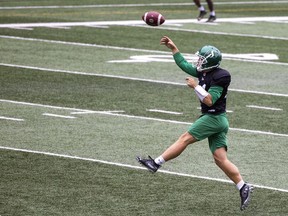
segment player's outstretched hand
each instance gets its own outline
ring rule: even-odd
[[[178,48],[177,47],[174,43],[169,37],[165,36],[163,36],[160,41],[161,46],[162,45],[164,45],[168,48],[172,50],[171,51],[174,53],[172,54],[179,52]]]

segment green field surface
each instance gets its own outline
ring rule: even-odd
[[[97,0],[68,1],[44,0],[0,1],[0,131],[1,135],[0,148],[0,216],[45,215],[117,216],[132,215],[194,216],[221,215],[288,216],[288,174],[287,170],[288,134],[287,112],[288,96],[288,65],[287,42],[288,0],[276,1],[234,1],[222,0],[214,2],[217,18],[215,23],[196,22],[198,12],[192,1],[150,0],[133,1]],[[194,53],[204,45],[210,44],[219,48],[224,55],[220,66],[231,72],[232,80],[228,95],[227,110],[230,126],[228,137],[228,158],[237,165],[244,179],[255,186],[250,206],[244,212],[240,212],[240,199],[238,190],[215,164],[206,140],[193,144],[178,158],[165,164],[156,174],[150,174],[134,160],[137,155],[157,157],[184,132],[200,115],[199,102],[194,92],[185,83],[186,74],[177,67],[169,50],[160,44],[160,38],[164,35],[170,36],[190,63],[195,57]],[[142,14],[151,10],[162,12],[167,22],[158,27],[147,26],[141,19]]]

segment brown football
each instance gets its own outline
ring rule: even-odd
[[[148,11],[150,12],[146,12],[142,17],[143,21],[147,24],[151,26],[158,26],[164,23],[165,21],[165,19],[163,15],[158,12],[154,11]]]

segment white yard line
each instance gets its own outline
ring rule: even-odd
[[[18,121],[24,121],[24,119],[15,118],[11,117],[0,116],[0,119],[5,120]]]
[[[116,166],[129,168],[134,169],[142,170],[146,170],[146,168],[132,165],[114,162],[109,161],[99,160],[91,158],[87,158],[76,156],[67,155],[48,152],[39,151],[24,149],[15,148],[3,146],[0,146],[0,149],[13,151],[30,153],[35,154],[39,154],[56,157],[73,159],[78,160],[89,161],[99,163]],[[189,177],[194,178],[208,180],[234,184],[233,183],[233,182],[229,180],[202,176],[188,174],[175,172],[167,171],[162,169],[157,171],[157,172],[162,173],[179,176]],[[255,187],[260,188],[272,190],[282,192],[288,192],[288,190],[279,188],[277,188],[266,186],[261,185],[253,184]]]
[[[70,114],[76,115],[91,114],[99,112],[97,111],[75,111],[77,112],[71,112]],[[114,113],[123,113],[126,111],[120,110],[106,110],[104,111],[100,111],[103,112],[107,113],[105,112]]]
[[[147,79],[137,78],[122,76],[110,75],[104,74],[100,74],[76,71],[63,70],[46,68],[30,66],[20,65],[1,63],[0,64],[0,65],[10,67],[22,68],[36,70],[53,72],[58,73],[63,73],[74,74],[92,76],[97,76],[101,77],[114,78],[130,80],[141,81],[155,83],[166,84],[173,85],[186,86],[186,84],[174,82],[166,81],[162,81]],[[233,89],[232,88],[228,90],[231,91],[246,93],[250,93],[263,95],[267,95],[284,97],[288,97],[288,94],[275,93],[256,91],[249,90]]]
[[[82,111],[86,114],[91,113],[103,115],[117,116],[121,117],[139,119],[143,120],[147,120],[163,122],[175,124],[181,124],[190,125],[193,123],[191,122],[183,122],[179,121],[162,119],[149,117],[128,115],[116,113],[109,111],[97,111],[81,109],[72,108],[55,106],[39,104],[33,103],[16,101],[0,99],[0,102],[7,103],[17,104],[21,105],[25,105],[35,107],[51,108],[63,110],[70,110],[73,112],[80,112],[79,115]],[[237,128],[230,128],[230,130],[235,131],[250,133],[257,134],[268,135],[284,137],[288,137],[288,134],[283,134],[268,132],[262,131],[252,130]]]
[[[4,7],[0,7],[0,10],[9,10],[14,9],[12,10],[19,9],[51,9],[70,8],[74,8],[72,9],[79,8],[109,8],[130,7],[144,7],[163,6],[161,7],[168,6],[194,6],[194,3],[151,3],[147,4],[108,4],[88,5],[65,5],[59,6],[55,5],[47,6],[24,6]],[[246,4],[244,5],[251,4],[256,4],[254,5],[261,4],[284,4],[288,3],[288,1],[284,0],[280,1],[270,1],[266,0],[268,1],[259,1],[231,2],[214,2],[215,5],[237,5]],[[204,3],[203,1],[203,5],[206,5],[205,1]]]
[[[59,118],[74,119],[77,117],[71,116],[67,116],[55,114],[48,113],[44,113],[41,115],[47,116]]]
[[[180,112],[168,111],[164,110],[154,109],[146,109],[147,111],[152,112],[162,113],[169,114],[177,115],[181,115],[184,113]]]
[[[270,107],[259,106],[253,105],[246,105],[246,107],[251,108],[261,109],[268,110],[279,111],[283,111],[283,109]]]

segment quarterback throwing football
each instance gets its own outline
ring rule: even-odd
[[[222,58],[222,54],[216,47],[208,45],[201,48],[196,54],[199,57],[197,63],[193,64],[188,63],[172,40],[169,37],[165,36],[160,39],[160,44],[165,46],[171,50],[176,64],[185,72],[191,76],[198,78],[198,82],[191,77],[186,78],[187,85],[192,88],[199,99],[201,104],[201,109],[202,115],[190,126],[188,130],[179,137],[178,140],[167,149],[158,157],[154,159],[149,156],[147,158],[137,157],[136,159],[151,172],[155,172],[166,162],[177,157],[185,150],[187,146],[201,140],[208,138],[209,146],[216,164],[235,184],[240,192],[241,202],[240,209],[243,210],[247,207],[250,201],[253,186],[245,182],[244,181],[238,169],[227,157],[227,134],[229,127],[229,123],[226,114],[226,99],[228,88],[231,81],[231,77],[229,72],[219,67]]]

